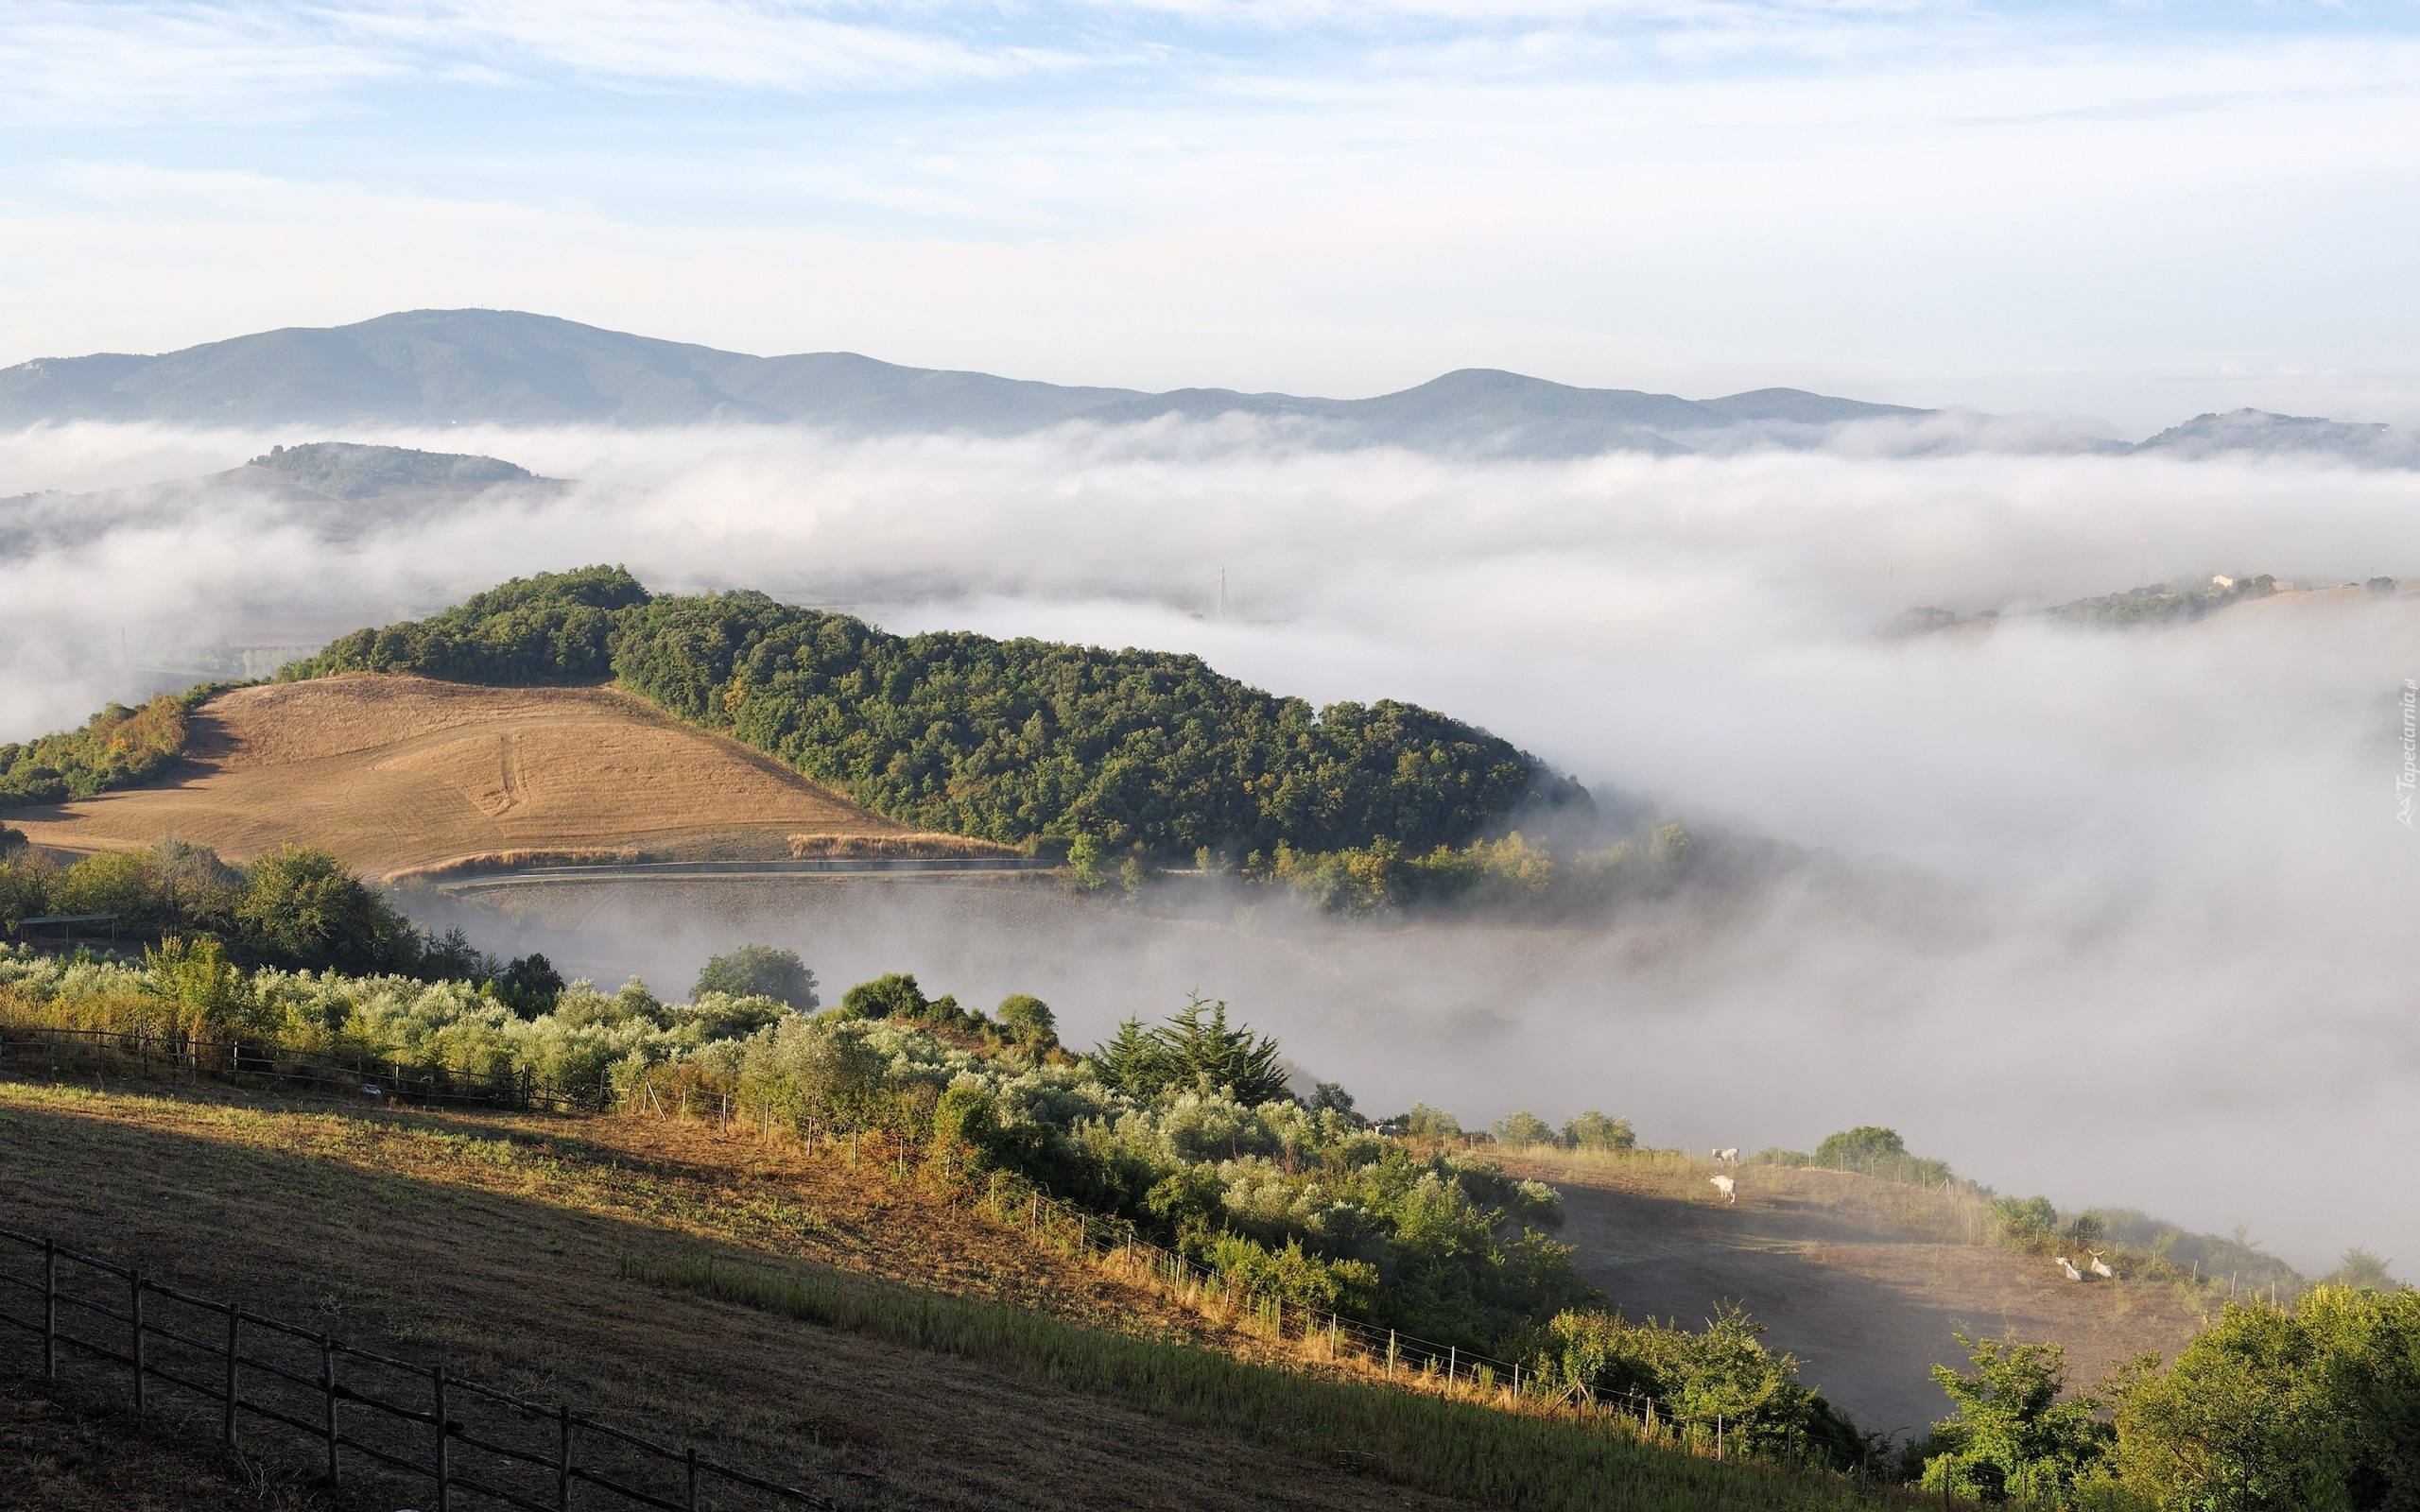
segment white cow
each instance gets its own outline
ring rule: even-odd
[[[1717,1148],[1711,1151],[1713,1160],[1719,1162],[1735,1164],[1738,1162],[1739,1153],[1736,1146],[1726,1148]]]
[[[2100,1252],[2092,1252],[2087,1268],[2095,1275],[2104,1279],[2114,1280],[2115,1276],[2114,1270],[2107,1264]]]
[[[1727,1201],[1736,1203],[1736,1181],[1731,1176],[1718,1175],[1709,1178],[1709,1183],[1719,1190],[1725,1196]]]
[[[2075,1266],[2066,1256],[2053,1257],[2066,1280],[2080,1281],[2083,1280],[2083,1273]]]

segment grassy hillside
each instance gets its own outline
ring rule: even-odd
[[[653,596],[620,569],[599,567],[510,582],[428,620],[356,631],[280,675],[288,679],[368,670],[493,684],[591,680],[610,677],[692,725],[730,735],[909,827],[1013,843],[1034,836],[1088,837],[1107,847],[1189,857],[1196,849],[1329,850],[1387,841],[1416,851],[1463,843],[1526,808],[1585,803],[1584,790],[1507,742],[1443,715],[1392,700],[1314,709],[1219,676],[1196,657],[948,633],[896,637],[851,617],[782,605],[759,593]]]
[[[18,1222],[143,1264],[176,1284],[236,1295],[265,1313],[321,1317],[351,1339],[427,1359],[442,1353],[462,1375],[572,1398],[625,1420],[660,1421],[717,1457],[797,1480],[854,1506],[1602,1506],[1608,1494],[1641,1509],[1869,1505],[1840,1482],[1661,1451],[1592,1426],[1397,1390],[1284,1354],[1245,1332],[1043,1247],[891,1170],[706,1121],[453,1117],[301,1105],[224,1089],[78,1088],[0,1082],[0,1194]]]

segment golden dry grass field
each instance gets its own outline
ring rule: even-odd
[[[607,687],[492,688],[400,676],[358,675],[237,689],[212,699],[194,714],[187,756],[162,782],[9,816],[37,845],[70,853],[152,844],[168,835],[209,846],[237,861],[287,842],[321,846],[352,867],[381,876],[498,852],[637,850],[672,859],[769,860],[792,856],[792,836],[897,836],[905,830],[734,742],[683,726],[640,699]]]
[[[1805,1377],[1870,1430],[1920,1429],[1948,1413],[1948,1401],[1927,1374],[1932,1364],[1965,1366],[1953,1333],[2057,1342],[2067,1348],[2073,1385],[2089,1389],[2120,1361],[2149,1349],[2169,1356],[2201,1326],[2203,1302],[2167,1284],[2125,1280],[2070,1283],[2043,1257],[1984,1243],[1979,1203],[1962,1191],[1917,1188],[1845,1172],[1755,1165],[1730,1167],[1662,1151],[1621,1155],[1534,1150],[1504,1152],[1507,1166],[1555,1184],[1564,1194],[1566,1224],[1560,1237],[1577,1246],[1581,1272],[1630,1317],[1675,1317],[1694,1327],[1720,1298],[1735,1299],[1769,1327],[1767,1344],[1799,1356]],[[1737,1201],[1728,1204],[1707,1181],[1717,1171],[1736,1172]]]

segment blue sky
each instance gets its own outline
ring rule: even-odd
[[[154,351],[272,325],[334,323],[416,305],[507,305],[754,352],[846,348],[915,363],[1150,387],[1201,383],[1348,394],[1399,387],[1457,366],[1505,366],[1573,382],[1710,393],[1778,382],[1899,400],[2093,412],[2130,431],[2234,402],[2356,418],[2420,420],[2420,8],[2411,4],[1987,6],[1809,0],[1478,0],[845,5],[687,0],[338,0],[304,5],[13,0],[0,30],[0,361],[101,349]]]

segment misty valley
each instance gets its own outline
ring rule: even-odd
[[[1202,1456],[1238,1455],[1234,1505],[2401,1507],[2420,1482],[2420,1295],[2403,1284],[2420,1217],[2377,1169],[2420,1137],[2405,933],[2420,590],[2394,534],[2418,477],[2391,428],[2212,415],[2134,444],[1779,389],[1718,400],[1465,382],[1355,403],[1074,389],[814,358],[763,359],[459,312],[8,376],[21,494],[0,501],[9,725],[0,730],[0,1165],[13,1235],[159,1258],[176,1280],[418,1358],[481,1391],[595,1400],[757,1476],[722,1505],[1183,1504]],[[257,366],[340,349],[401,372],[468,330],[544,362],[624,363],[565,412],[517,414],[495,393],[245,389]],[[327,1505],[403,1504],[402,1439],[317,1480],[264,1447],[257,1474]],[[897,1401],[960,1402],[950,1435],[903,1434]],[[497,1472],[522,1505],[554,1493],[527,1444]]]

